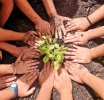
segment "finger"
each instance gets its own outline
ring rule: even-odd
[[[73,62],[76,63],[87,63],[83,60],[77,59],[74,59]]]
[[[51,64],[49,60],[46,64],[47,67],[46,68],[47,71],[49,71],[51,66]]]
[[[77,49],[79,48],[79,46],[75,45],[72,46]]]
[[[66,35],[66,31],[64,25],[62,25],[60,26],[64,35]]]
[[[52,36],[54,36],[55,32],[55,27],[53,25],[51,31],[52,32]]]
[[[59,76],[57,70],[54,71],[54,76],[56,80],[57,80]]]
[[[65,56],[65,59],[73,59],[71,60],[75,59],[75,56],[70,56],[72,55],[68,56]]]
[[[3,86],[3,88],[8,87],[15,81],[12,81],[10,82],[5,83],[1,86]]]
[[[59,39],[62,39],[62,31],[60,27],[59,27],[57,31]]]
[[[55,38],[59,38],[58,37],[57,27],[55,30]]]
[[[77,45],[81,45],[85,43],[81,42],[75,42],[75,40],[73,44]]]
[[[37,29],[37,32],[40,38],[41,38],[41,34]]]
[[[70,78],[74,81],[75,81],[75,78],[71,75],[69,75]]]
[[[26,96],[28,96],[34,93],[34,92],[36,88],[34,87],[30,89],[26,94]]]
[[[15,63],[16,63],[22,60],[22,59],[24,55],[23,52],[17,59]]]
[[[33,83],[37,78],[39,75],[39,70],[35,70],[27,79],[28,80],[30,85],[33,84]]]
[[[32,31],[28,31],[30,32],[34,34],[34,35],[38,35],[39,34],[35,31],[31,30]]]
[[[11,77],[7,77],[5,78],[3,83],[14,81],[16,78],[15,76]]]
[[[66,54],[64,55],[70,55],[68,56],[72,55],[70,56],[77,54],[75,52],[71,51],[72,52],[69,51],[64,53]]]

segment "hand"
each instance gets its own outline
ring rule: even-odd
[[[64,37],[64,42],[66,43],[73,42],[75,44],[83,44],[87,42],[88,40],[89,34],[86,32],[75,32],[75,34],[73,35],[68,34],[65,36]]]
[[[16,50],[15,48],[14,53],[11,53],[16,57],[17,57],[21,54],[23,53],[24,54],[22,58],[22,60],[26,60],[34,58],[40,58],[41,56],[40,52],[39,51],[36,47],[30,47],[24,46],[22,47],[16,47]]]
[[[39,80],[39,84],[42,86],[46,86],[46,88],[48,84],[49,85],[53,87],[54,76],[53,71],[54,73],[53,68],[53,64],[50,63],[52,62],[49,62],[45,63],[43,68],[41,72],[40,71]]]
[[[32,46],[34,46],[36,42],[40,40],[41,39],[37,36],[35,35],[39,35],[34,31],[28,31],[24,36],[24,37],[23,41],[29,45]]]
[[[38,66],[36,66],[40,63],[38,61],[30,59],[31,60],[23,61],[21,60],[23,55],[22,53],[17,59],[14,64],[14,67],[16,67],[16,74],[22,74],[31,72],[35,70]]]
[[[37,24],[35,26],[37,32],[40,37],[42,36],[51,35],[50,25],[49,22],[48,22],[44,20],[39,20]]]
[[[0,76],[0,90],[9,86],[15,81],[16,77],[13,75],[3,75],[5,76]]]
[[[80,83],[84,84],[82,83],[84,83],[84,80],[85,76],[90,72],[86,69],[88,68],[86,68],[80,64],[76,63],[72,63],[72,62],[67,61],[63,64],[65,65],[65,69],[71,74],[70,77],[73,81]]]
[[[75,45],[73,45],[74,48],[73,49],[69,48],[67,52],[65,54],[65,59],[71,59],[74,61],[72,62],[79,63],[87,63],[91,62],[92,58],[91,56],[90,49],[84,47],[80,47]]]
[[[59,76],[57,70],[55,70],[55,76],[54,83],[54,87],[60,94],[68,92],[71,93],[72,91],[72,86],[70,77],[66,70],[63,68],[62,67],[61,72]]]
[[[34,92],[35,88],[36,87],[34,87],[30,89],[30,88],[34,82],[37,78],[39,74],[39,72],[40,71],[36,70],[33,72],[25,74],[19,78],[16,82],[16,83],[18,86],[18,96],[21,97],[29,96],[30,95]]]
[[[58,16],[55,16],[49,19],[51,19],[50,23],[51,25],[51,31],[53,36],[55,33],[55,38],[63,39],[62,38],[62,34],[66,35],[66,32],[63,22],[67,20],[68,21],[72,20],[67,17],[56,15]]]
[[[75,31],[83,31],[87,29],[90,25],[86,18],[87,17],[80,17],[82,18],[77,18],[70,20],[72,21],[67,22],[67,24],[65,26],[66,32],[77,30]]]

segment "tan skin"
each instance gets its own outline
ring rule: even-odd
[[[54,69],[53,69],[53,64],[49,61],[49,62],[47,62],[46,64],[45,63],[43,68],[42,71],[40,73],[38,81],[39,80],[39,83],[41,87],[40,91],[36,100],[42,100],[43,99],[43,100],[50,100],[51,97],[51,92],[52,92],[53,84],[54,83]],[[47,92],[47,94],[45,96],[44,93],[46,93]],[[48,92],[47,92],[48,91]]]
[[[17,5],[22,12],[35,24],[35,27],[37,32],[40,37],[43,35],[50,35],[51,34],[50,31],[50,26],[49,22],[46,21],[41,18],[34,10],[30,5],[27,0],[14,0],[16,5]]]
[[[66,31],[64,25],[63,26],[63,21],[68,20],[70,21],[71,19],[68,18],[63,16],[58,15],[54,5],[53,0],[42,0],[43,3],[46,9],[48,15],[50,19],[50,22],[52,35],[55,35],[56,38],[62,39],[62,35],[63,37],[62,33],[63,34],[66,35]]]
[[[35,87],[30,88],[37,78],[39,74],[39,72],[40,71],[36,70],[33,72],[25,74],[19,78],[16,82],[16,83],[18,86],[18,97],[25,97],[30,95],[34,92],[35,88]],[[10,100],[14,98],[14,91],[9,88],[6,88],[0,91],[0,99],[3,100]],[[8,93],[7,95],[6,93],[7,93]],[[6,95],[5,97],[5,93]]]
[[[101,79],[90,73],[87,68],[86,68],[80,64],[76,63],[71,63],[73,62],[66,61],[64,64],[66,69],[70,74],[70,78],[74,81],[82,84],[86,84],[92,88],[103,100],[104,98],[104,91],[103,93],[104,89],[104,87],[103,83],[104,85],[104,80]]]

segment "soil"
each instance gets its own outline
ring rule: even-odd
[[[54,0],[54,3],[58,13],[60,15],[66,16],[72,18],[84,16],[88,15],[86,14],[91,14],[93,12],[102,5],[104,4],[104,1],[102,0]],[[35,26],[20,10],[15,6],[14,5],[14,9],[10,17],[5,26],[6,29],[12,29],[10,30],[25,32],[31,30],[35,30]],[[73,82],[72,81],[73,85],[73,96],[74,100],[101,100],[91,88],[86,85],[83,85]],[[103,65],[104,65],[101,61],[102,57],[99,61],[98,57],[97,59],[95,59],[90,63],[85,65],[88,69],[90,72],[99,77],[103,79],[104,79],[104,69]],[[47,15],[44,7],[41,0],[28,0],[31,5],[36,12],[44,19],[48,21],[48,17]],[[101,38],[97,38],[90,41],[83,46],[90,48],[95,47],[100,44],[104,43],[104,40],[102,36]],[[3,59],[0,63],[8,64],[12,63],[17,59],[14,57],[10,54],[4,51],[3,52]],[[35,100],[39,91],[40,88],[37,80],[34,84],[37,88],[34,94],[28,97],[24,98],[18,98],[14,100]],[[51,100],[60,100],[60,96],[59,95],[55,89],[53,89]],[[95,28],[104,25],[104,20],[102,20],[100,21],[91,27],[89,28]],[[27,45],[20,41],[15,41],[17,42],[8,42],[17,46],[20,46]],[[86,12],[86,10],[89,6],[90,8],[90,9],[89,13]],[[40,69],[43,63],[41,62],[40,67]]]

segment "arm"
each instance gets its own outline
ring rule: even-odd
[[[104,56],[104,44],[101,45],[90,49],[90,52],[92,59],[99,57],[100,57]]]
[[[42,36],[40,35],[47,35],[48,34],[49,36],[50,32],[50,24],[46,21],[41,18],[34,10],[30,5],[27,0],[15,0],[16,5],[17,5],[22,12],[35,24],[35,27],[40,37]]]
[[[0,91],[0,99],[3,100],[10,100],[14,98],[14,91],[9,88],[7,88]],[[6,93],[6,97],[5,95]]]
[[[55,72],[54,78],[55,76],[54,83],[54,88],[59,92],[61,99],[62,100],[73,100],[72,95],[72,87],[71,80],[68,73],[67,72],[64,68],[62,69],[58,69],[61,70],[60,76],[59,74],[58,76],[58,72],[56,69]]]
[[[15,40],[23,40],[25,33],[21,32],[15,32],[13,31],[0,28],[0,41],[4,41]]]
[[[18,97],[23,97],[28,96],[34,92],[35,88],[36,87],[32,87],[30,90],[30,88],[34,82],[37,78],[39,74],[38,70],[36,70],[33,72],[25,74],[19,78],[16,82],[16,83],[18,86]],[[9,88],[7,88],[0,91],[0,99],[3,100],[10,100],[14,98],[14,91]],[[6,97],[5,95],[6,93]]]
[[[84,83],[91,87],[103,100],[104,98],[104,80],[101,79],[91,74],[87,69],[88,68],[86,68],[80,64],[76,63],[71,63],[73,62],[66,61],[65,63],[65,67],[67,71],[71,74],[70,77],[70,78],[76,82],[84,84],[82,83]]]
[[[41,72],[40,73],[39,79],[39,83],[41,86],[41,87],[40,91],[36,100],[50,100],[51,96],[51,94],[53,86],[54,77],[53,72],[53,66],[50,62],[46,62],[48,63],[44,64],[44,66]]]
[[[87,28],[91,26],[91,25],[87,19],[86,17],[82,17],[80,18],[76,18],[71,21],[72,22],[67,23],[65,27],[66,27],[66,31],[68,32],[73,30],[82,31],[86,30]],[[92,25],[104,18],[104,12],[103,14],[104,10],[104,5],[103,5],[94,12],[88,16],[88,18],[92,24]]]
[[[13,74],[14,74],[14,69],[12,65],[13,64],[0,64],[0,75]]]
[[[69,20],[70,22],[70,19],[66,17],[62,16],[60,16],[58,15],[54,5],[53,0],[42,0],[45,7],[48,15],[50,19],[50,23],[51,27],[52,35],[55,35],[56,38],[58,38],[62,39],[62,34],[63,32],[65,36],[66,35],[66,31],[63,23],[65,20]]]
[[[51,17],[57,16],[57,12],[54,5],[53,0],[42,0],[43,3],[47,12],[48,16]]]
[[[66,35],[68,36],[64,37],[64,41],[65,43],[72,42],[75,44],[83,44],[92,39],[99,37],[104,36],[104,26],[101,26],[101,27],[93,29],[87,30],[89,31],[79,32],[75,32],[75,34],[73,35],[68,34]]]

